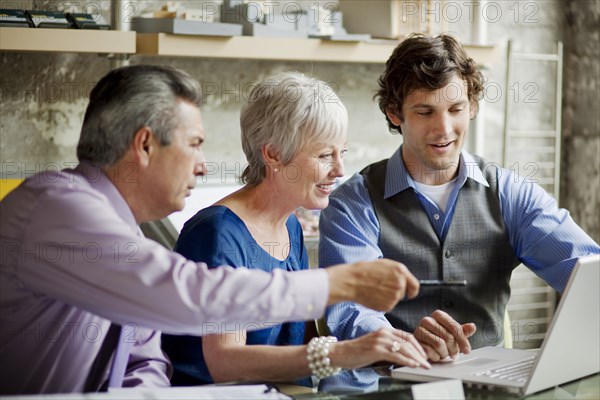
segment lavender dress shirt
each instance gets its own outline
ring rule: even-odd
[[[324,271],[272,272],[225,267],[209,270],[204,263],[194,263],[141,236],[132,212],[116,188],[99,169],[82,162],[76,169],[41,173],[27,179],[0,203],[0,394],[81,392],[90,368],[112,321],[122,325],[127,337],[133,344],[123,386],[167,386],[169,365],[160,348],[160,334],[155,329],[177,334],[203,334],[262,327],[261,323],[276,323],[317,318],[323,314],[329,293],[328,277]]]

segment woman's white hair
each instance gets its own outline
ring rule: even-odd
[[[262,155],[262,147],[271,145],[278,153],[284,166],[290,163],[294,156],[307,144],[317,142],[329,142],[347,133],[348,117],[347,110],[332,88],[324,82],[297,72],[285,72],[273,75],[260,82],[251,90],[247,103],[242,107],[240,119],[242,145],[248,164],[242,175],[243,182],[252,185],[257,185],[265,179],[267,173],[265,162]]]

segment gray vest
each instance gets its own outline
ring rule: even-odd
[[[509,281],[513,270],[519,263],[509,242],[499,205],[496,170],[479,158],[475,158],[491,187],[486,187],[468,178],[459,193],[455,210],[446,238],[442,243],[438,238],[414,190],[408,189],[384,200],[384,191],[387,159],[371,165],[360,171],[364,178],[380,227],[379,245],[384,257],[403,262],[418,279],[468,280],[467,287],[436,288],[424,286],[416,299],[401,302],[386,316],[394,327],[411,332],[418,326],[420,319],[438,309],[445,311],[460,323],[473,322],[477,325],[477,333],[469,339],[473,348],[500,344],[503,339],[503,323],[505,308],[510,295]]]

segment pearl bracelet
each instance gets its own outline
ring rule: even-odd
[[[313,375],[320,379],[337,374],[341,371],[341,368],[331,366],[331,361],[329,357],[329,347],[330,343],[337,343],[337,338],[333,336],[322,336],[320,337],[315,337],[310,340],[307,346],[307,358],[309,367]]]

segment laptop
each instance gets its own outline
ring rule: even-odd
[[[575,266],[540,350],[532,351],[494,347],[485,347],[474,350],[468,355],[461,354],[457,360],[451,362],[433,364],[430,370],[419,368],[401,367],[393,369],[391,373],[393,378],[414,381],[425,382],[446,379],[460,379],[469,387],[501,390],[524,396],[600,372],[600,254],[580,258]]]

